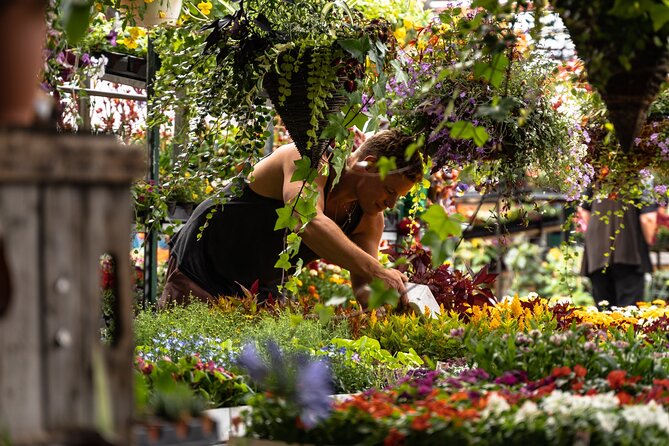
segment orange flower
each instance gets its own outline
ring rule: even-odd
[[[469,397],[467,393],[465,392],[457,392],[455,393],[450,396],[451,401],[455,402],[465,400],[469,400]]]
[[[429,422],[430,416],[429,412],[414,418],[411,423],[411,429],[418,431],[423,431],[428,429],[431,425],[430,420]]]

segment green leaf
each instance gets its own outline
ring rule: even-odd
[[[491,83],[494,87],[499,88],[504,78],[505,70],[509,63],[508,57],[501,53],[494,54],[491,62],[487,63],[479,62],[474,65],[474,72],[476,76],[484,79]]]
[[[460,236],[462,233],[462,229],[461,222],[464,220],[460,214],[454,214],[453,216],[449,216],[441,205],[433,204],[421,215],[421,219],[429,225],[429,229],[437,234],[441,240],[444,240],[451,236]]]
[[[335,177],[332,183],[333,187],[337,184],[340,179],[342,173],[344,168],[347,156],[347,151],[339,149],[335,151],[331,160],[331,165],[334,170]],[[332,173],[329,174],[332,175]]]
[[[424,134],[421,134],[416,141],[412,142],[405,150],[405,161],[408,161],[412,157],[415,152],[415,151],[424,146],[424,142],[425,138]]]
[[[665,1],[665,5],[654,4],[648,6],[649,12],[653,22],[653,27],[654,31],[658,31],[666,25],[669,21],[669,6]]]
[[[297,218],[293,214],[292,208],[292,204],[289,203],[282,208],[275,210],[278,216],[277,221],[274,228],[275,231],[286,228],[293,230],[299,223]]]
[[[393,59],[390,63],[394,70],[394,75],[397,82],[401,83],[405,83],[409,80],[408,76],[404,70],[403,70],[399,60],[395,59]]]
[[[358,39],[346,39],[338,40],[339,45],[346,51],[359,61],[364,63],[364,59],[368,52],[371,48],[371,44],[368,36],[364,36]]]
[[[384,305],[388,304],[395,307],[399,301],[399,292],[393,288],[388,289],[383,281],[378,278],[374,278],[370,284],[371,292],[369,297],[368,306],[371,309],[379,308]]]
[[[518,100],[516,98],[508,97],[501,98],[497,96],[488,104],[479,106],[476,113],[477,116],[488,117],[497,121],[503,121],[511,115],[516,106],[520,105]]]
[[[334,315],[334,308],[331,306],[327,306],[320,303],[313,308],[318,315],[319,319],[322,324],[327,324],[331,320]]]
[[[389,172],[391,172],[397,169],[396,160],[394,156],[390,157],[381,156],[377,161],[375,165],[379,173],[381,180],[384,181]]]
[[[474,9],[480,7],[492,12],[497,10],[499,7],[499,0],[474,0],[471,5],[471,8]]]
[[[459,121],[455,122],[446,124],[450,127],[450,137],[457,139],[472,139],[474,136],[474,127],[472,123],[467,121]]]
[[[302,239],[299,234],[292,232],[286,237],[286,250],[291,254],[298,254]]]
[[[316,216],[317,210],[318,192],[312,189],[305,188],[296,203],[295,208],[296,212],[298,213],[301,224],[305,224]]]
[[[305,156],[300,159],[294,162],[296,169],[291,178],[291,182],[302,181],[308,182],[312,182],[316,177],[318,173],[316,169],[311,167],[311,162],[309,156]]]
[[[454,239],[442,239],[439,234],[431,230],[427,230],[420,241],[424,246],[429,247],[431,252],[432,265],[436,268],[444,264],[454,251],[456,243]]]
[[[485,127],[479,126],[478,126],[474,128],[474,134],[473,138],[474,142],[477,146],[478,147],[483,147],[488,140],[489,139],[489,135]]]
[[[339,112],[328,115],[328,124],[321,133],[320,138],[326,140],[332,139],[333,138],[339,141],[345,140],[348,136],[349,131],[344,122],[345,117],[343,113]]]
[[[276,268],[280,268],[284,270],[287,270],[291,268],[291,264],[289,260],[290,256],[287,252],[282,252],[274,266]]]
[[[69,44],[73,45],[77,44],[86,33],[88,29],[91,10],[91,4],[88,0],[81,1],[72,0],[64,2],[62,8],[63,26],[67,35],[67,40]]]

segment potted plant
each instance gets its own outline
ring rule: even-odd
[[[555,0],[554,5],[568,29],[579,56],[585,63],[590,83],[598,90],[607,106],[610,120],[614,125],[617,137],[624,152],[632,151],[635,139],[644,123],[650,104],[658,93],[669,72],[669,7],[662,0],[650,0],[642,2],[623,2],[611,0],[597,0],[585,2],[578,0]]]
[[[205,28],[212,29],[206,40],[205,53],[216,55],[217,67],[214,73],[212,95],[216,96],[216,109],[237,116],[253,107],[259,108],[264,105],[263,89],[268,94],[297,147],[303,155],[309,153],[311,160],[319,159],[324,146],[323,141],[334,135],[321,136],[328,124],[327,114],[338,110],[347,103],[347,96],[354,92],[366,77],[365,65],[369,59],[382,83],[386,81],[382,75],[387,53],[392,50],[393,42],[389,24],[382,20],[368,20],[359,12],[349,8],[344,1],[300,0],[288,2],[277,0],[240,0],[235,11],[215,20]],[[359,95],[354,102],[361,102]]]
[[[182,10],[182,0],[109,0],[106,2],[102,2],[102,4],[108,3],[108,5],[125,14],[125,20],[136,25],[148,28],[165,23],[172,24],[176,22],[180,15]]]

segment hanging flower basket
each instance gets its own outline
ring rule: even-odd
[[[311,165],[315,167],[330,141],[319,138],[328,123],[328,115],[338,112],[347,102],[343,89],[351,91],[355,89],[355,80],[359,75],[358,62],[354,59],[345,62],[340,59],[334,59],[331,63],[340,65],[334,78],[319,79],[314,73],[317,69],[312,66],[312,60],[309,50],[300,59],[296,50],[287,53],[285,58],[290,61],[297,60],[299,64],[297,70],[286,76],[286,73],[279,74],[275,71],[268,72],[264,77],[263,86],[302,157],[308,154],[311,160]],[[325,97],[314,98],[313,91],[320,89]],[[315,120],[311,117],[315,109],[319,115]],[[313,88],[320,81],[321,87]]]
[[[650,104],[657,95],[669,72],[669,22],[659,22],[656,8],[666,8],[666,6],[649,2],[642,8],[635,9],[623,2],[619,5],[613,0],[598,0],[587,2],[580,0],[555,0],[555,6],[569,31],[579,56],[584,60],[590,83],[598,90],[607,106],[610,120],[614,125],[617,137],[624,152],[630,152],[645,121]]]
[[[174,24],[179,17],[182,7],[182,0],[154,0],[150,2],[143,0],[121,0],[121,8],[127,11],[127,13],[133,15],[136,25],[148,28],[165,23]]]

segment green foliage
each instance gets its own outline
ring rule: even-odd
[[[364,335],[378,340],[382,348],[392,353],[404,352],[414,350],[421,357],[428,358],[433,361],[444,361],[449,359],[462,357],[465,352],[465,348],[460,337],[451,335],[451,331],[460,328],[462,324],[458,317],[447,314],[443,314],[436,318],[420,318],[414,315],[396,315],[392,314],[371,322],[367,328],[363,330]]]
[[[505,371],[514,370],[526,371],[530,380],[548,376],[558,363],[572,367],[579,364],[587,368],[589,378],[599,377],[604,378],[613,370],[625,370],[633,376],[641,376],[644,383],[652,383],[653,379],[666,377],[666,359],[656,356],[656,347],[643,338],[635,334],[632,328],[626,332],[612,330],[608,332],[608,339],[599,339],[585,326],[573,326],[563,332],[533,330],[528,333],[493,331],[477,333],[475,329],[468,330],[465,337],[468,359],[494,376],[501,376]]]
[[[329,358],[337,392],[350,393],[362,391],[372,388],[383,388],[393,383],[397,377],[405,373],[409,369],[422,366],[424,362],[412,348],[392,353],[382,348],[378,340],[363,336],[355,340],[338,338],[332,338],[330,347],[312,352],[316,355],[325,355]]]
[[[223,311],[200,303],[193,303],[185,307],[177,306],[155,313],[151,311],[143,311],[138,314],[135,321],[135,336],[137,348],[146,358],[153,360],[166,355],[174,360],[180,357],[198,352],[203,360],[214,360],[218,363],[228,364],[231,350],[238,347],[246,341],[272,339],[282,347],[290,348],[299,345],[306,348],[319,348],[328,343],[332,337],[348,337],[348,330],[346,324],[334,322],[324,325],[317,320],[306,319],[287,310],[279,311],[274,317],[269,313],[250,314],[241,308]]]

